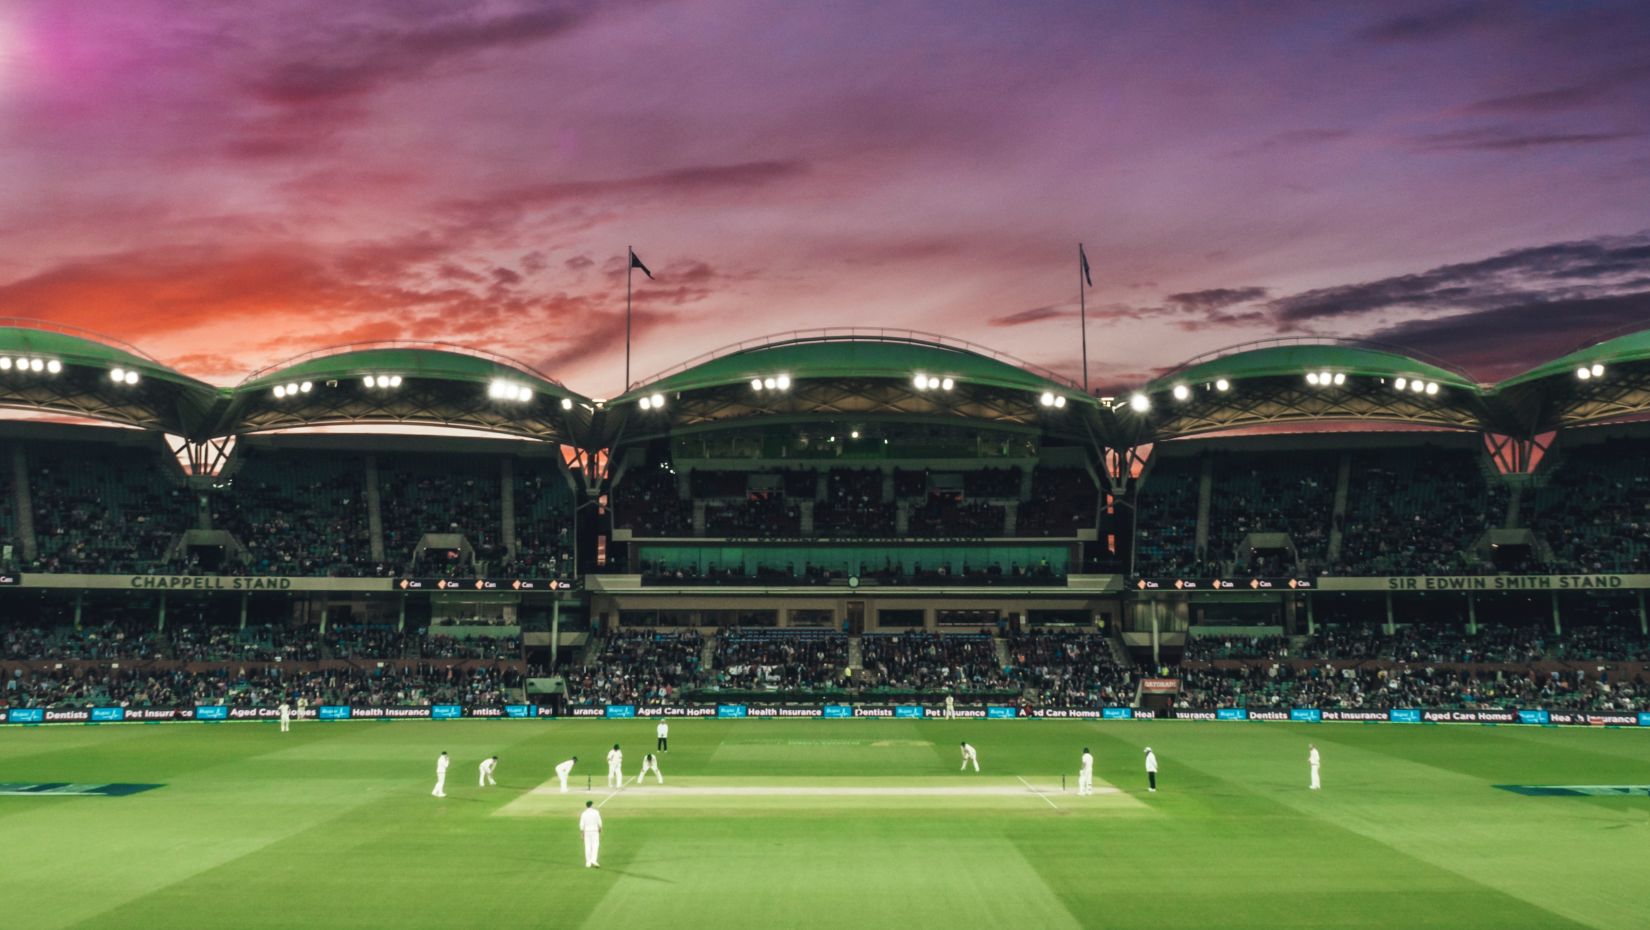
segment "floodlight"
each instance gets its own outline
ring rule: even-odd
[[[942,380],[940,385],[942,390],[949,391],[954,388],[954,379],[947,377]]]
[[[1224,392],[1230,389],[1230,382],[1224,378],[1220,378],[1215,381],[1215,387],[1217,391]]]
[[[1057,408],[1063,408],[1066,404],[1066,398],[1062,395],[1056,395],[1054,399],[1054,406]]]
[[[1183,401],[1189,398],[1191,394],[1189,387],[1183,384],[1178,384],[1173,387],[1172,394],[1176,400]]]
[[[1344,384],[1346,379],[1345,373],[1336,372],[1333,377],[1333,384],[1336,386],[1340,386]]]
[[[1601,377],[1604,373],[1604,366],[1600,363],[1593,363],[1590,367],[1591,374],[1595,377]]]
[[[398,375],[393,375],[389,377],[390,388],[398,388],[402,383],[402,376]]]
[[[312,382],[304,381],[300,386],[301,393],[309,393],[312,389]]]
[[[124,381],[125,373],[124,369],[116,367],[110,370],[110,376],[111,380],[117,383],[121,383]]]
[[[860,438],[860,431],[856,429],[852,430],[850,434],[851,438],[856,439]]]
[[[50,359],[46,364],[47,371],[52,374],[57,374],[61,372],[63,366],[60,360],[54,359]]]
[[[0,357],[0,370],[11,370],[13,367],[13,360],[9,357]]]
[[[776,387],[780,390],[787,390],[791,385],[791,380],[788,374],[779,374],[775,380]]]
[[[1590,368],[1586,366],[1582,366],[1576,370],[1577,377],[1582,380],[1588,380],[1593,376]]]
[[[286,394],[286,390],[284,385],[276,385],[273,390],[274,396],[277,398],[284,398]]]
[[[764,387],[762,379],[758,378],[753,378],[750,383],[753,391],[760,392]]]
[[[1308,372],[1305,377],[1307,382],[1311,385],[1317,385],[1319,382],[1319,375],[1315,372]]]
[[[127,370],[125,373],[124,380],[127,385],[136,385],[140,379],[140,374],[135,370]]]
[[[763,380],[762,384],[764,388],[771,389],[777,389],[777,384],[776,379],[771,376]]]
[[[660,394],[655,393],[651,397],[651,404],[654,409],[659,409],[663,407],[665,403],[664,397]]]
[[[1052,406],[1054,401],[1054,395],[1050,392],[1044,391],[1039,398],[1039,403],[1044,407]]]
[[[1425,391],[1425,382],[1418,380],[1413,380],[1410,385],[1412,391],[1419,393]]]
[[[929,388],[929,377],[924,373],[917,373],[912,380],[917,389],[922,390]]]
[[[366,387],[372,388],[377,386],[377,378],[373,375],[367,375],[362,379]]]
[[[526,402],[531,401],[534,395],[532,389],[526,385],[517,386],[515,399],[522,402]]]
[[[561,408],[564,410],[571,410],[573,406],[573,401],[569,398],[563,398],[561,401]]]
[[[1436,382],[1428,382],[1425,389],[1425,393],[1430,396],[1438,394],[1439,386]]]
[[[1394,385],[1395,389],[1401,391],[1405,389],[1408,383],[1407,379],[1403,377],[1399,377],[1395,379]]]
[[[45,364],[43,360],[38,358],[33,358],[28,360],[29,370],[36,372],[40,372],[44,370]]]
[[[1145,394],[1137,392],[1130,397],[1130,405],[1133,410],[1137,412],[1144,413],[1150,409],[1150,400]]]

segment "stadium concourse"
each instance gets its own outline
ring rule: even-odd
[[[1632,715],[1649,709],[1650,471],[1650,332],[1607,339],[1497,385],[1481,385],[1448,364],[1380,345],[1277,339],[1192,360],[1122,398],[1093,397],[1062,376],[944,336],[876,330],[811,331],[749,341],[638,382],[614,399],[587,398],[518,360],[437,343],[370,343],[309,354],[218,389],[112,339],[15,320],[0,329],[0,405],[72,422],[7,421],[0,429],[0,705],[6,720],[44,720],[32,711],[145,709],[184,718],[207,706],[267,715],[280,702],[371,711],[458,706],[460,713],[550,715],[780,706],[798,714],[842,707],[1028,715],[1421,710]]]

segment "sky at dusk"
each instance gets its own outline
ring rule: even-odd
[[[1369,337],[1432,353],[1493,381],[1625,326],[1650,326],[1650,5],[1642,2],[906,2],[569,2],[0,0],[0,314],[82,326],[132,343],[198,378],[230,385],[257,368],[321,346],[396,338],[457,342],[518,357],[588,396],[612,396],[623,388],[624,248],[632,244],[658,278],[636,277],[636,378],[739,339],[798,328],[886,325],[969,339],[1079,378],[1077,242],[1091,257],[1090,376],[1096,387],[1125,388],[1195,354],[1274,335]]]

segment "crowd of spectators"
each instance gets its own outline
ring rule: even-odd
[[[826,498],[816,505],[814,513],[815,536],[844,538],[891,537],[896,535],[896,504],[883,498],[883,474],[880,470],[865,468],[834,468],[827,473]]]
[[[1281,635],[1250,635],[1216,635],[1190,636],[1184,652],[1184,659],[1209,661],[1222,659],[1243,658],[1287,658],[1289,654],[1289,638]]]
[[[912,506],[907,513],[907,535],[911,537],[1002,537],[1005,533],[1005,509],[1001,505],[984,500],[964,499],[952,494],[937,493],[931,495],[919,506]]]
[[[1135,677],[1132,668],[1118,663],[1106,637],[1076,632],[1040,632],[1010,636],[1007,643],[1009,663],[1005,671],[1008,678],[1027,690],[1036,691],[1038,703],[1053,706],[1115,706],[1132,704],[1135,696]]]
[[[411,663],[368,668],[299,669],[272,665],[251,668],[226,666],[199,671],[178,665],[164,668],[63,667],[46,670],[13,670],[0,687],[0,706],[98,706],[165,707],[213,704],[266,707],[302,698],[311,705],[342,704],[357,706],[423,706],[438,702],[493,706],[519,697],[524,681],[519,671],[508,667],[461,667]]]
[[[520,658],[522,654],[522,644],[520,635],[500,636],[479,636],[459,637],[429,632],[419,644],[419,654],[425,658],[503,660]]]
[[[1006,674],[998,656],[995,638],[985,634],[939,634],[923,632],[868,634],[861,638],[862,660],[868,682],[875,687],[919,691],[953,691],[960,692],[1010,689],[1017,687]]]
[[[1643,675],[1615,676],[1608,671],[1475,670],[1456,667],[1404,666],[1385,668],[1343,668],[1274,664],[1215,670],[1185,670],[1181,704],[1200,707],[1223,706],[1278,708],[1296,707],[1385,709],[1398,708],[1476,708],[1539,707],[1551,709],[1604,711],[1641,709],[1650,697],[1650,684]]]
[[[789,690],[826,688],[840,683],[841,673],[848,663],[847,637],[820,630],[782,630],[734,627],[722,632],[716,639],[714,665],[710,683],[721,689]]]
[[[613,491],[614,524],[617,528],[628,529],[639,537],[687,537],[693,535],[692,502],[682,499],[678,476],[671,470],[655,467],[625,471]]]
[[[378,469],[381,518],[385,558],[393,564],[406,565],[413,561],[414,550],[425,534],[463,534],[477,560],[491,563],[503,557],[500,480],[502,467],[497,459],[456,456],[397,457],[393,462],[381,462]],[[439,569],[451,563],[450,559],[432,567]]]
[[[1075,537],[1080,530],[1095,528],[1099,509],[1099,491],[1087,469],[1040,466],[1033,469],[1029,498],[1019,504],[1014,534],[1021,537]]]
[[[1132,520],[1134,536],[1134,572],[1140,576],[1157,577],[1212,577],[1221,573],[1196,551],[1200,470],[1199,460],[1166,458],[1153,464],[1136,496],[1135,505],[1138,511]]]
[[[180,484],[169,482],[160,466],[161,450],[92,443],[30,443],[27,453],[37,557],[26,567],[33,572],[101,573],[106,572],[147,572],[165,560],[177,534],[195,523],[195,496]]]
[[[1529,526],[1550,546],[1556,572],[1650,572],[1650,474],[1642,467],[1650,453],[1650,439],[1618,438],[1596,445],[1582,446],[1565,453],[1547,482],[1536,489],[1530,507]]]
[[[611,634],[603,642],[594,662],[575,669],[566,676],[568,702],[577,705],[634,704],[660,703],[675,698],[682,689],[697,684],[700,678],[704,641],[696,631],[665,633],[632,630]]]
[[[1341,546],[1334,572],[1343,575],[1456,574],[1476,568],[1467,558],[1468,551],[1487,529],[1500,525],[1508,506],[1504,483],[1488,481],[1472,450],[1424,448],[1359,452],[1352,456]]]
[[[371,560],[363,462],[355,456],[298,454],[254,449],[243,454],[234,474],[209,497],[214,527],[229,531],[247,549],[249,560],[243,570],[255,575],[350,576],[383,574],[382,568]]]

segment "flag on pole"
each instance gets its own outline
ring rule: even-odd
[[[1080,244],[1079,253],[1080,251],[1080,263],[1083,276],[1088,286],[1092,287],[1093,285],[1089,262],[1082,245]]]
[[[647,267],[631,249],[629,252],[629,268],[642,270],[649,279],[653,279],[653,275]]]

